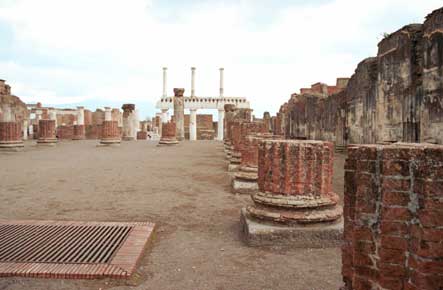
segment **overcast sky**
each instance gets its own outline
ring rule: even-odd
[[[84,105],[92,109],[109,105],[120,108],[122,103],[135,103],[142,117],[155,114],[155,103],[162,94],[162,66],[168,66],[168,93],[172,95],[173,87],[185,87],[187,96],[190,92],[190,66],[196,66],[196,94],[200,96],[218,96],[218,67],[225,67],[225,96],[241,96],[249,99],[257,117],[267,110],[274,114],[293,92],[318,81],[334,84],[336,77],[350,77],[360,61],[376,54],[377,44],[385,32],[392,32],[409,23],[422,23],[427,14],[443,5],[442,0],[337,0],[333,1],[277,0],[209,1],[191,0],[0,0],[0,78],[5,79],[12,87],[13,93],[26,102],[35,102],[62,107]]]

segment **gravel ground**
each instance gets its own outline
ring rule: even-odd
[[[157,147],[155,142],[150,141],[124,142],[119,148],[96,148],[97,141],[60,142],[55,148],[34,147],[33,142],[27,142],[25,152],[17,153],[0,153],[0,219],[37,219],[115,221],[154,221],[158,226],[155,238],[140,263],[137,271],[129,281],[119,281],[107,279],[89,281],[83,280],[53,280],[12,278],[0,279],[0,289],[58,289],[146,289],[165,290],[169,289],[262,290],[278,289],[283,290],[337,290],[341,285],[341,256],[339,248],[323,249],[287,249],[279,248],[265,249],[249,248],[240,240],[239,210],[251,201],[248,196],[235,196],[230,193],[230,183],[221,143],[213,141],[184,142],[174,147]],[[334,181],[334,188],[341,196],[343,191],[343,155],[336,155]]]

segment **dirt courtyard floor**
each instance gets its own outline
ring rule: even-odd
[[[0,279],[0,289],[42,289],[92,289],[213,290],[337,290],[341,285],[341,254],[339,248],[323,249],[262,249],[246,247],[240,237],[239,213],[241,208],[251,202],[249,196],[236,196],[230,193],[230,183],[222,143],[213,141],[184,142],[174,147],[157,147],[154,141],[123,142],[118,148],[96,148],[97,141],[60,142],[55,148],[44,148],[33,146],[33,142],[27,142],[25,152],[13,153],[0,153],[0,219],[13,219],[119,221],[151,221],[157,223],[157,231],[152,243],[141,260],[137,271],[130,280],[58,280],[11,278]],[[343,189],[343,170],[344,156],[336,154],[334,180],[334,188],[342,197]]]

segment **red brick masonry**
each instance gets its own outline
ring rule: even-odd
[[[137,140],[147,140],[148,133],[146,132],[148,131],[140,131],[138,132],[137,133]]]
[[[345,217],[344,242],[342,254],[342,272],[346,290],[381,289],[437,290],[443,288],[443,146],[416,144],[396,144],[386,146],[374,145],[349,146],[345,168],[344,219]]]
[[[4,143],[21,141],[22,140],[21,133],[21,126],[19,123],[15,122],[0,122],[0,142]]]
[[[290,140],[262,140],[259,145],[258,178],[259,192],[252,196],[255,205],[247,208],[248,213],[255,218],[277,222],[301,224],[328,222],[333,222],[339,219],[342,213],[341,208],[337,206],[338,196],[332,190],[333,146],[331,142]]]
[[[46,119],[42,120],[39,120],[39,127],[38,125],[39,131],[38,129],[39,135],[39,141],[44,143],[47,142],[56,142],[56,135],[55,120],[51,120]]]
[[[73,135],[72,139],[75,140],[81,140],[85,139],[85,126],[83,125],[74,125],[73,128]]]

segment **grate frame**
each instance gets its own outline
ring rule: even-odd
[[[15,276],[24,277],[72,279],[94,279],[107,277],[121,279],[129,278],[135,270],[147,244],[152,239],[156,224],[149,222],[107,222],[75,221],[56,221],[16,220],[12,221],[0,220],[0,277],[10,277]]]

